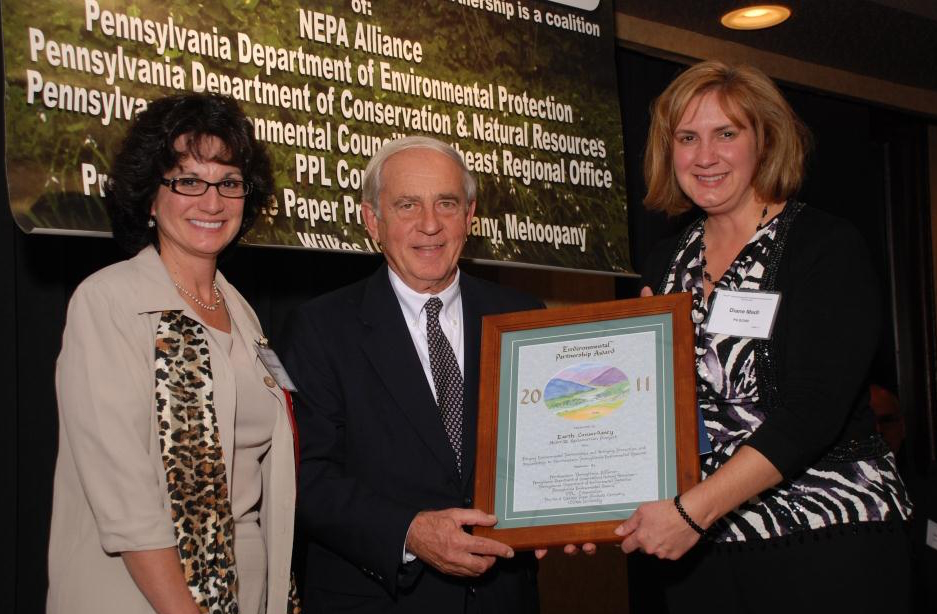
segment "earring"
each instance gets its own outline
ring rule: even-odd
[[[156,222],[154,217],[152,215],[147,222],[147,227],[152,229],[156,226]]]

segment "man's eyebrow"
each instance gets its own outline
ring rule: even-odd
[[[461,202],[462,196],[458,193],[448,192],[444,192],[433,195],[433,200],[453,200]],[[419,195],[401,194],[396,197],[393,202],[423,202],[423,197]]]

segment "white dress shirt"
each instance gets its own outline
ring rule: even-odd
[[[426,328],[426,319],[425,304],[431,297],[436,296],[444,303],[439,316],[441,329],[451,345],[464,379],[463,322],[462,306],[458,268],[454,280],[447,288],[436,294],[417,292],[406,285],[394,271],[388,268],[390,282],[400,305],[427,381],[434,397],[438,401],[431,369]],[[416,556],[406,550],[406,537],[402,561],[406,564],[415,560]]]
[[[436,392],[430,364],[426,324],[425,304],[433,296],[439,297],[443,304],[439,318],[441,328],[452,348],[464,379],[463,322],[462,304],[458,269],[453,281],[447,288],[436,294],[417,292],[406,285],[397,274],[388,268],[390,281],[401,308],[426,378],[435,398]]]

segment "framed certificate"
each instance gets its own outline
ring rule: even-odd
[[[694,356],[694,333],[690,317],[690,294],[673,294],[660,296],[484,317],[483,324],[475,492],[475,506],[499,517],[496,527],[474,527],[474,534],[494,538],[520,550],[572,543],[616,541],[613,529],[643,502],[668,499],[694,485],[700,478]]]

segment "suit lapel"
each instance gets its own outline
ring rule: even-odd
[[[474,470],[476,449],[480,349],[482,309],[478,303],[479,297],[472,283],[472,278],[462,273],[460,277],[463,318],[464,386],[463,431],[463,466],[462,470],[463,486],[468,486]]]
[[[449,444],[434,397],[428,383],[397,299],[390,284],[386,265],[380,268],[368,281],[362,302],[360,315],[366,330],[362,343],[365,353],[383,384],[390,393],[400,410],[443,466],[451,467],[453,475],[457,475],[455,456]]]

